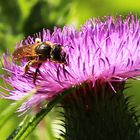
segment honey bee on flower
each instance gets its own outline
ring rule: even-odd
[[[63,50],[63,46],[59,45],[60,44],[55,44],[48,41],[42,42],[41,41],[39,38],[36,38],[34,44],[24,45],[18,48],[14,51],[12,55],[13,55],[13,60],[15,61],[19,61],[25,58],[27,59],[27,63],[25,65],[24,70],[24,74],[26,74],[31,66],[37,65],[36,71],[35,71],[33,79],[33,83],[35,83],[37,75],[37,74],[39,71],[39,69],[43,62],[47,61],[48,60],[52,61],[66,65],[67,63],[66,57],[67,57],[66,53]]]

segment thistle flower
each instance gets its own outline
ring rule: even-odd
[[[118,120],[121,121],[121,116],[124,121],[120,127],[126,131],[126,125],[132,126],[135,125],[135,121],[129,121],[131,114],[127,106],[125,106],[126,101],[123,94],[124,86],[127,79],[133,78],[133,79],[140,75],[140,25],[139,20],[132,15],[128,15],[123,21],[121,16],[115,18],[111,17],[106,17],[103,21],[99,19],[89,19],[84,26],[81,26],[80,30],[76,30],[73,26],[66,26],[62,29],[58,28],[54,28],[52,35],[49,30],[44,29],[42,33],[37,34],[33,37],[28,37],[25,41],[26,45],[35,43],[35,38],[40,38],[42,42],[47,41],[60,44],[65,47],[66,54],[68,54],[68,65],[62,66],[64,65],[54,62],[48,61],[44,62],[40,68],[40,72],[37,77],[36,85],[33,84],[33,75],[37,67],[31,67],[28,73],[23,76],[23,68],[26,62],[25,60],[22,61],[20,66],[13,62],[9,63],[4,55],[4,63],[5,65],[4,70],[9,73],[4,79],[13,89],[9,91],[10,94],[6,96],[3,94],[3,98],[14,100],[18,100],[24,96],[29,91],[34,88],[39,87],[36,94],[35,94],[20,107],[19,111],[24,111],[39,104],[44,100],[50,100],[63,91],[73,86],[77,87],[77,90],[72,94],[68,96],[60,103],[64,105],[64,110],[67,115],[65,123],[66,129],[65,137],[68,139],[73,139],[75,138],[85,140],[94,138],[92,137],[85,137],[92,134],[89,128],[90,123],[93,124],[91,130],[96,132],[97,137],[104,129],[110,129],[105,127],[110,127],[111,130],[114,126],[110,126],[111,123],[115,125],[113,120],[115,116],[110,111],[116,111],[116,117],[120,112],[122,113],[125,109],[125,115],[120,115]],[[94,126],[98,121],[98,126],[101,125],[103,129],[98,129],[98,128]],[[80,130],[73,124],[83,125]],[[138,135],[137,127],[132,135]],[[73,134],[70,129],[77,130],[77,132]],[[127,134],[123,130],[119,135],[121,139],[122,133]],[[82,134],[83,137],[76,137],[76,134]],[[99,139],[100,139],[107,134],[105,132]],[[120,128],[116,128],[115,135]],[[110,138],[114,138],[115,136],[111,134]],[[109,126],[107,123],[107,118],[109,119]],[[68,128],[69,124],[71,124],[72,128]],[[22,43],[16,47],[21,47]],[[107,117],[103,115],[107,113]],[[127,114],[128,117],[123,117]],[[87,116],[89,117],[88,121],[87,121]],[[81,122],[80,119],[80,114],[81,116]]]

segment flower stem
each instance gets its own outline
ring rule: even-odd
[[[50,112],[53,107],[61,101],[64,97],[65,96],[68,94],[71,94],[69,93],[74,92],[75,88],[76,87],[72,87],[68,89],[57,95],[53,100],[48,103],[46,107],[40,110],[40,112],[39,112],[34,116],[27,120],[26,119],[20,124],[19,125],[11,134],[7,139],[8,140],[24,140],[35,128],[46,115]]]

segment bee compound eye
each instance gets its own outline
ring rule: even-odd
[[[62,49],[62,46],[60,45],[55,45],[54,50],[53,48],[53,53],[60,53]]]

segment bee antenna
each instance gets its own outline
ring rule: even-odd
[[[73,50],[75,48],[71,46],[70,46]]]
[[[73,47],[70,45],[71,46],[67,45],[65,46],[70,47],[73,49],[75,48]]]

